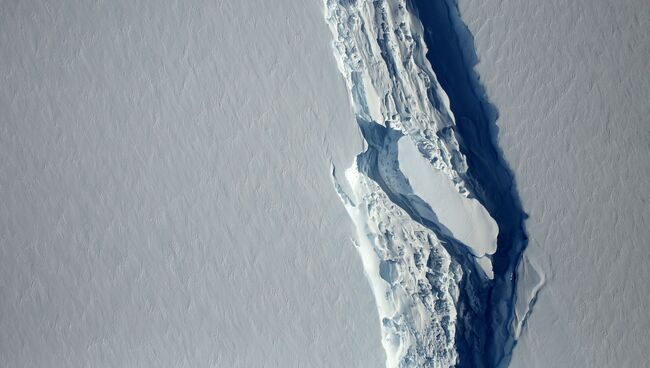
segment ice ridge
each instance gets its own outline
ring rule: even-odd
[[[387,367],[450,367],[455,366],[492,367],[483,356],[493,333],[490,300],[493,282],[493,254],[499,253],[497,237],[501,229],[473,191],[479,186],[467,185],[469,167],[456,136],[456,122],[447,96],[428,62],[423,27],[409,1],[403,0],[325,0],[325,17],[333,36],[333,48],[338,67],[346,82],[358,124],[367,146],[345,173],[347,193],[334,174],[335,187],[357,230],[357,246],[376,300],[382,328],[382,342],[387,355]],[[509,319],[510,306],[506,305],[499,317]],[[461,227],[459,219],[467,219]]]

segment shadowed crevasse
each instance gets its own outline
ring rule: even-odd
[[[516,269],[528,241],[523,222],[527,216],[523,209],[516,190],[514,177],[507,165],[497,144],[497,110],[489,101],[473,67],[478,63],[472,36],[460,19],[455,0],[414,0],[413,4],[424,27],[425,39],[428,49],[427,57],[441,85],[449,97],[452,111],[456,119],[456,132],[462,153],[466,156],[469,168],[464,178],[471,191],[485,207],[498,224],[499,230],[497,251],[493,256],[494,280],[488,283],[483,291],[474,295],[475,301],[482,305],[472,313],[460,311],[460,318],[457,336],[460,360],[458,367],[504,367],[508,365],[516,342],[512,332],[512,322],[514,315],[516,275]]]

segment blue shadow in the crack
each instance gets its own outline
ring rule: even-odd
[[[493,259],[494,280],[480,302],[484,304],[484,316],[466,316],[472,320],[463,321],[458,331],[460,367],[503,367],[508,365],[516,342],[511,331],[511,323],[514,316],[516,269],[528,241],[523,222],[527,216],[523,209],[516,189],[514,177],[497,145],[497,110],[489,101],[474,69],[478,59],[475,51],[473,38],[461,20],[454,0],[414,0],[415,9],[424,27],[426,44],[428,48],[427,58],[431,64],[438,80],[450,99],[451,108],[457,123],[455,128],[462,152],[466,155],[469,168],[465,178],[471,191],[487,209],[499,226],[498,247]]]

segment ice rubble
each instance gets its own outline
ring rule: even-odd
[[[387,357],[387,367],[450,367],[456,362],[457,354],[454,346],[456,314],[455,303],[458,297],[458,284],[462,275],[459,265],[453,261],[432,231],[414,221],[398,206],[393,203],[375,182],[360,172],[354,166],[345,172],[346,180],[352,185],[351,198],[337,184],[337,190],[357,230],[357,246],[376,301],[381,322],[383,344]],[[433,267],[428,266],[433,261]]]
[[[461,177],[468,168],[452,129],[455,123],[447,96],[440,86],[427,60],[420,21],[408,10],[406,0],[368,1],[326,0],[325,17],[334,37],[333,46],[337,63],[350,91],[351,102],[367,146],[345,173],[346,183],[335,182],[336,189],[357,229],[358,249],[375,296],[382,324],[382,342],[387,354],[387,367],[447,367],[455,365],[458,359],[456,336],[459,314],[478,307],[471,294],[461,307],[459,303],[460,286],[464,273],[461,266],[466,267],[472,280],[477,280],[474,270],[483,269],[483,277],[491,277],[491,263],[488,256],[496,251],[497,225],[478,201],[471,196]],[[351,188],[347,194],[343,187]]]

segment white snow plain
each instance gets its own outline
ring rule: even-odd
[[[385,362],[375,304],[350,238],[353,228],[332,187],[329,175],[330,160],[343,167],[362,147],[343,81],[336,69],[321,2],[116,0],[102,2],[74,0],[48,2],[29,0],[0,2],[0,112],[0,367],[379,367]]]
[[[546,282],[514,352],[512,367],[647,367],[650,339],[650,197],[650,6],[645,0],[559,0],[537,1],[494,0],[459,0],[460,15],[473,35],[480,62],[476,67],[489,98],[499,111],[499,144],[514,172],[524,208],[530,215],[527,225],[531,240],[520,275],[534,275],[529,281],[533,286]],[[532,266],[542,270],[541,276],[530,272]]]

